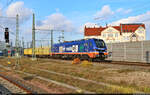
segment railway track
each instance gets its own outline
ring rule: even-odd
[[[138,66],[150,68],[150,64],[146,63],[136,62],[129,62],[117,61],[107,60],[103,61],[98,60],[94,61],[91,62],[95,64],[93,65],[103,64],[107,64],[120,65],[133,66]],[[54,61],[59,62],[60,60],[65,62],[68,63],[69,61],[69,63],[73,61],[71,60],[58,59],[54,59],[50,58],[50,60]]]
[[[5,87],[2,85],[0,85],[0,95],[11,95],[11,91],[10,91]]]
[[[44,77],[38,76],[38,75],[25,72],[24,72],[17,70],[16,71],[16,72],[24,74],[28,76],[33,76],[39,79],[52,83],[62,86],[69,89],[75,90],[77,92],[79,89],[80,91],[80,88],[70,85],[64,83],[49,79]],[[28,93],[26,94],[30,94],[34,93],[34,94],[37,92],[32,92],[32,90],[27,87],[25,87],[25,86],[21,84],[21,85],[17,83],[13,83],[16,84],[17,84],[17,86],[21,87],[23,89]],[[93,94],[96,92],[85,91],[87,90],[82,90],[84,93],[88,93],[91,94],[89,93]],[[8,68],[1,65],[0,66],[1,67],[2,67],[8,70],[12,70]],[[7,78],[6,78],[4,78],[11,81],[15,81]],[[1,78],[1,73],[0,76]],[[3,75],[2,74],[2,76],[3,76]],[[4,77],[5,77],[5,76],[4,75]],[[1,95],[1,94],[0,93],[0,95]]]
[[[98,63],[103,64],[109,64],[118,65],[122,65],[135,66],[148,67],[149,69],[150,65],[150,64],[146,63],[134,62],[130,62],[116,61],[106,60],[104,61],[94,61],[97,65],[97,63],[100,64]]]
[[[39,79],[54,83],[60,85],[65,86],[63,87],[71,88],[75,90],[77,90],[81,88],[77,88],[73,86],[68,85],[55,81],[53,80],[55,79],[47,79],[49,78],[45,76],[41,76],[37,74],[32,73],[34,74],[29,74],[29,72],[27,73],[18,71],[21,73],[25,74],[29,76],[34,76]],[[99,84],[97,82],[85,79],[76,77],[75,76],[71,76],[64,74],[51,71],[48,71],[40,69],[41,71],[53,74],[59,75],[64,77],[67,76],[68,78],[68,76],[75,79],[80,80],[82,80],[90,82],[97,84]],[[66,63],[71,63],[72,61],[61,60],[61,62]],[[60,62],[60,60],[54,60],[51,62]],[[85,92],[90,93],[92,92],[85,91]],[[51,61],[49,59],[46,61]],[[95,64],[98,64],[96,63],[92,62]],[[110,62],[108,61],[107,61],[108,63]],[[106,64],[105,61],[104,63]],[[41,64],[42,64],[42,63],[41,62]],[[101,85],[101,84],[100,83],[100,85]],[[105,85],[106,85],[106,84],[105,83]],[[138,91],[137,90],[137,92],[138,92]],[[141,93],[141,92],[140,91],[140,93]]]
[[[101,61],[101,60],[95,60],[91,62],[95,64],[113,64],[113,65],[128,65],[128,66],[141,66],[141,67],[147,67],[150,68],[150,63],[142,63],[142,62],[123,62],[123,61],[112,61],[112,60],[104,60],[104,61]],[[54,58],[41,58],[41,59],[48,59],[48,60],[52,60],[52,61],[64,61],[64,62],[72,62],[72,59],[67,59],[66,61],[65,59],[54,59]],[[40,58],[39,58],[40,59]]]
[[[9,93],[12,94],[10,93],[19,94],[32,94],[36,92],[34,92],[29,88],[23,84],[17,81],[12,79],[12,78],[7,76],[3,74],[0,74],[0,78],[1,82],[0,83],[6,86],[7,88],[11,90],[12,91],[5,90],[4,94],[5,93]]]

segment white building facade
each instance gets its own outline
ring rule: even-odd
[[[107,43],[125,42],[140,41],[146,40],[146,32],[145,25],[143,24],[120,24],[120,26],[110,26],[93,28],[89,28],[85,27],[84,34],[84,38],[86,39],[91,38],[95,38],[102,39]]]

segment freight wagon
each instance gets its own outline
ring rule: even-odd
[[[51,48],[47,47],[44,47],[40,48],[35,48],[35,53],[36,57],[49,57],[50,56]],[[32,55],[32,48],[27,48],[29,49],[24,49],[24,55],[27,56],[31,57]]]

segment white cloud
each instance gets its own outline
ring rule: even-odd
[[[122,8],[118,8],[115,13],[120,13],[127,14],[132,12],[132,9],[128,9],[126,10]]]
[[[111,18],[115,15],[120,14],[127,14],[133,11],[131,10],[133,9],[127,9],[119,8],[116,10],[115,11],[111,10],[110,6],[108,5],[104,5],[101,10],[97,12],[94,16],[94,19],[97,20],[106,20]]]
[[[55,14],[51,14],[51,15],[47,17],[47,19],[42,21],[38,21],[37,26],[37,28],[39,28],[46,29],[44,28],[49,29],[56,29],[65,30],[67,32],[71,32],[75,30],[73,25],[71,21],[66,18],[63,14],[59,13],[53,13]]]
[[[112,22],[112,25],[117,25],[121,23],[141,23],[141,22],[145,23],[150,22],[150,11],[149,11],[144,14],[136,16],[133,16],[126,18],[118,20],[119,21]]]
[[[89,27],[98,27],[98,25],[94,23],[88,22],[84,24],[84,26]]]
[[[11,17],[15,17],[18,13],[20,19],[22,20],[20,21],[25,21],[29,19],[32,14],[32,10],[28,8],[27,9],[24,5],[24,2],[20,1],[19,2],[11,3],[13,4],[9,5],[7,10],[6,11],[6,15]]]
[[[150,11],[149,11],[145,13],[137,16],[132,16],[127,18],[121,19],[117,21],[111,23],[111,25],[119,25],[121,23],[144,23],[146,26],[147,37],[150,41],[150,27],[149,29],[150,25]]]
[[[104,5],[101,10],[96,13],[95,15],[95,19],[104,20],[111,17],[114,13],[111,9],[109,5]]]
[[[123,8],[119,8],[115,11],[118,12],[124,11],[123,10]]]
[[[2,16],[2,8],[0,8],[0,16]]]
[[[84,30],[85,26],[88,27],[99,27],[97,24],[89,22],[85,23],[84,25],[80,26],[80,31],[79,29],[80,33],[84,33]]]
[[[58,14],[60,10],[59,8],[58,8],[55,9]]]
[[[124,13],[127,14],[132,12],[132,9],[127,9],[129,10],[125,10]]]

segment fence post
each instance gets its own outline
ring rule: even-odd
[[[149,63],[149,51],[146,51],[146,63]]]
[[[143,41],[141,41],[141,62],[143,62]]]
[[[124,62],[126,59],[126,43],[124,41]]]

